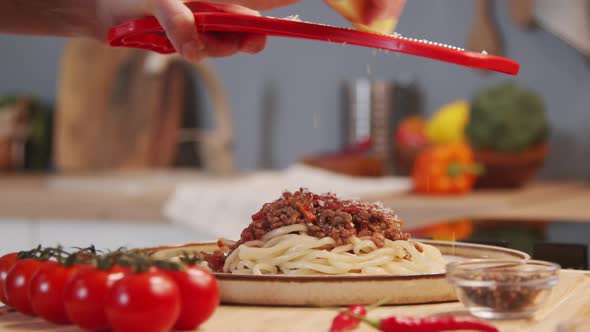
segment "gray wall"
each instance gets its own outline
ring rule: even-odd
[[[484,76],[468,69],[424,59],[380,52],[376,56],[368,49],[291,39],[270,39],[267,49],[260,55],[243,55],[212,61],[222,76],[231,98],[236,129],[238,166],[243,169],[253,169],[257,163],[260,104],[260,95],[264,81],[276,78],[280,96],[275,143],[277,166],[285,167],[303,155],[338,148],[340,133],[339,81],[367,76],[367,63],[371,66],[374,79],[394,79],[404,73],[414,74],[425,92],[425,108],[430,113],[442,104],[460,98],[468,98],[480,87],[505,79],[513,79],[543,94],[547,101],[549,117],[553,124],[552,153],[542,173],[547,178],[589,178],[590,172],[590,72],[582,57],[558,39],[543,31],[523,32],[516,28],[509,19],[505,1],[496,1],[496,8],[508,56],[522,63],[521,76],[513,78],[499,74]],[[48,100],[53,100],[60,52],[64,41],[59,39],[0,36],[0,92],[20,90],[36,92]],[[430,0],[410,0],[398,29],[401,34],[462,46],[467,36],[472,10],[473,0],[434,1]],[[344,21],[318,0],[305,0],[298,5],[267,14],[279,17],[297,13],[305,20],[346,26]],[[319,127],[314,127],[314,114],[320,118]]]

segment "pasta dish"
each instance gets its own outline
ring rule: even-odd
[[[379,274],[398,275],[408,275],[438,273],[444,273],[446,263],[438,249],[430,245],[410,240],[410,235],[401,231],[402,223],[394,212],[378,203],[368,203],[351,200],[341,200],[331,193],[320,195],[312,193],[304,189],[294,192],[286,192],[276,201],[264,204],[261,210],[252,216],[252,221],[242,232],[239,241],[219,240],[217,244],[220,249],[205,258],[212,271],[238,274],[333,275]]]

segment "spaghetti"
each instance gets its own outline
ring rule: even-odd
[[[305,225],[293,225],[283,227],[270,232],[261,240],[257,240],[244,243],[237,247],[227,258],[223,267],[223,272],[243,274],[268,274],[311,275],[316,274],[339,275],[369,274],[374,275],[385,274],[404,275],[438,273],[444,272],[445,262],[440,252],[434,247],[416,242],[400,240],[394,241],[386,240],[383,247],[377,248],[374,242],[366,237],[362,238],[352,237],[349,244],[336,246],[334,238],[326,237],[319,239],[305,234]]]
[[[218,243],[220,250],[209,257],[209,265],[217,272],[260,275],[269,274],[302,275],[356,275],[360,274],[381,275],[407,275],[441,273],[445,271],[445,261],[437,248],[415,241],[410,241],[408,234],[401,232],[401,223],[391,211],[379,205],[340,200],[333,194],[320,196],[312,194],[304,190],[293,193],[285,193],[281,199],[265,205],[262,210],[253,216],[253,221],[242,233],[241,239],[236,242],[221,239]]]

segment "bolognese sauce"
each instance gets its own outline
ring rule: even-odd
[[[273,202],[264,204],[260,211],[252,215],[252,222],[242,232],[239,240],[229,247],[230,252],[245,242],[261,239],[266,233],[281,227],[297,224],[304,224],[307,229],[307,234],[317,238],[332,237],[338,245],[346,244],[352,236],[369,237],[377,247],[382,247],[386,239],[394,241],[399,240],[408,240],[410,235],[401,231],[402,222],[394,212],[378,203],[368,203],[342,199],[331,193],[321,195],[312,193],[303,188],[293,192],[284,192],[281,197]],[[217,251],[206,259],[213,270],[219,271],[223,265],[227,253]]]

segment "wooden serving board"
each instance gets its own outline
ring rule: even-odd
[[[55,160],[57,168],[61,171],[85,171],[111,169],[162,167],[171,165],[176,158],[177,137],[185,104],[186,74],[181,64],[175,63],[159,73],[150,72],[146,65],[147,57],[152,56],[148,52],[129,49],[112,49],[94,41],[82,39],[74,39],[67,44],[63,54],[58,89],[55,137]]]
[[[211,318],[197,331],[202,332],[234,331],[255,332],[328,331],[332,320],[335,315],[335,309],[323,308],[258,307],[254,306],[220,306]],[[557,325],[568,320],[590,318],[590,271],[581,271],[563,270],[560,276],[560,282],[554,289],[546,306],[539,311],[536,316],[529,320],[491,321],[503,332],[555,332]],[[370,312],[370,317],[403,316],[421,317],[454,314],[465,314],[464,307],[458,302],[436,304],[382,307]],[[21,332],[25,331],[48,332],[83,332],[74,326],[59,326],[47,323],[39,319],[0,309],[0,332]],[[376,331],[371,328],[363,325],[358,331],[363,332]]]

